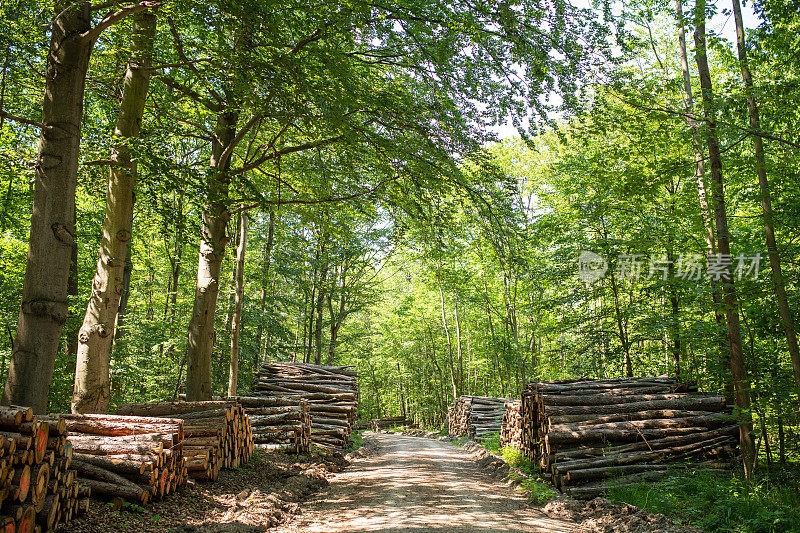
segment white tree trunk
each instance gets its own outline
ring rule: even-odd
[[[211,356],[216,336],[214,323],[219,290],[219,275],[227,241],[226,226],[229,219],[228,202],[229,178],[227,174],[230,158],[222,160],[222,156],[226,149],[234,140],[238,114],[233,112],[226,112],[218,116],[212,150],[211,162],[208,174],[208,195],[202,216],[201,238],[199,252],[196,289],[193,309],[188,329],[186,393],[188,401],[210,400],[212,395],[211,386]]]
[[[234,309],[232,314],[230,364],[229,373],[228,396],[237,396],[239,357],[240,351],[239,346],[242,312],[242,307],[244,292],[244,271],[248,232],[248,219],[246,213],[241,213],[239,223],[239,244],[237,248],[237,254]]]
[[[140,12],[134,16],[133,49],[123,83],[122,99],[114,133],[115,142],[111,156],[112,166],[109,175],[103,233],[98,261],[84,320],[79,333],[74,392],[72,402],[72,413],[107,413],[110,397],[110,376],[109,359],[120,300],[126,288],[124,274],[131,234],[136,176],[136,166],[127,140],[138,136],[150,79],[153,47],[156,25],[156,16],[150,12]]]

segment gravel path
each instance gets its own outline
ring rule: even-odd
[[[329,488],[312,501],[295,520],[278,529],[279,533],[317,532],[322,533],[353,532],[436,532],[445,533],[478,532],[531,532],[566,533],[582,531],[576,523],[548,518],[538,509],[529,507],[521,493],[493,479],[479,468],[464,451],[450,444],[429,439],[381,433],[370,436],[379,442],[377,455],[359,460],[333,479]]]

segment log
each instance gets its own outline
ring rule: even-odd
[[[304,364],[299,366],[294,363],[265,363],[260,369],[254,383],[255,396],[240,399],[252,418],[252,424],[257,435],[259,444],[279,444],[281,449],[287,448],[285,439],[289,438],[299,452],[307,451],[310,442],[332,446],[345,447],[348,443],[354,422],[358,395],[357,374],[350,370],[342,374],[339,368]],[[298,422],[302,429],[292,437],[282,432],[287,425],[296,426]],[[335,439],[319,433],[319,428],[330,433],[330,427],[342,428]],[[262,428],[276,428],[279,430],[262,432]],[[301,407],[282,410],[274,407],[293,407]]]
[[[137,486],[133,488],[129,486],[123,486],[112,483],[104,482],[91,479],[81,479],[80,483],[90,488],[93,495],[105,496],[108,500],[117,497],[142,505],[146,505],[149,500],[150,489],[145,489]]]
[[[523,452],[542,467],[544,475],[564,491],[574,495],[596,495],[607,487],[602,479],[619,474],[624,483],[637,477],[661,475],[677,462],[690,457],[702,460],[718,457],[724,458],[733,454],[737,427],[721,396],[696,394],[696,384],[679,382],[673,378],[660,377],[656,378],[626,378],[599,380],[578,380],[527,384],[523,392],[521,406],[522,428],[504,429],[508,436],[504,440],[519,435]],[[477,435],[486,434],[491,428],[488,416],[491,408],[480,408],[471,430]],[[456,417],[465,407],[453,406],[450,417]],[[467,409],[477,410],[467,402]]]

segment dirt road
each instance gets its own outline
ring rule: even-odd
[[[521,493],[496,481],[480,469],[464,451],[450,444],[429,439],[386,434],[375,434],[380,447],[378,455],[358,460],[332,481],[328,489],[306,505],[303,513],[290,523],[278,529],[279,533],[317,532],[322,533],[355,532],[431,532],[450,533],[473,532],[532,532],[565,533],[581,531],[576,524],[547,518],[541,511],[529,507]]]

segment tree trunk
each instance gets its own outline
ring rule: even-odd
[[[440,284],[439,289],[440,295],[441,315],[443,326],[446,333],[448,347],[450,374],[453,396],[453,400],[457,399],[459,395],[457,385],[453,357],[452,343],[446,317],[444,297],[443,291]]]
[[[775,297],[782,325],[784,329],[793,370],[795,380],[800,385],[800,351],[791,310],[789,306],[780,261],[780,257],[776,242],[773,224],[774,218],[772,209],[771,198],[766,170],[763,141],[759,135],[753,135],[752,138],[756,163],[756,171],[759,183],[764,224],[764,229]],[[746,91],[750,128],[756,132],[761,130],[758,104],[755,99],[752,76],[749,67],[746,48],[745,37],[741,8],[739,0],[733,0],[733,9],[735,18],[737,34],[737,43],[741,71]]]
[[[171,262],[172,292],[170,295],[171,304],[170,305],[170,320],[171,334],[175,335],[174,328],[176,322],[178,285],[179,285],[182,262],[182,255],[184,247],[183,236],[183,196],[182,193],[178,195],[176,218],[177,216],[175,243],[175,254]]]
[[[628,339],[626,328],[624,323],[620,306],[618,290],[616,282],[616,278],[613,270],[610,270],[610,279],[614,300],[615,314],[621,343],[623,349],[624,357],[625,377],[633,377],[632,361],[630,354],[630,343]]]
[[[228,288],[225,306],[224,330],[226,334],[230,334],[232,325],[232,319],[235,302],[235,297],[237,273],[237,264],[234,258],[231,273],[230,284]],[[237,239],[232,244],[235,249],[239,247],[238,235],[239,237],[238,224],[237,226],[236,235]],[[232,233],[226,229],[227,234]]]
[[[220,161],[221,156],[225,150],[234,140],[238,114],[234,112],[226,112],[218,115],[212,150],[211,162],[208,174],[208,195],[202,216],[201,240],[199,250],[196,292],[188,330],[187,356],[188,364],[186,387],[187,401],[210,400],[212,395],[211,386],[211,356],[216,336],[214,324],[219,288],[219,276],[227,242],[226,228],[229,217],[228,204],[229,177],[227,171],[230,165],[230,158]]]
[[[149,11],[135,14],[132,55],[123,83],[122,99],[114,133],[115,145],[112,149],[111,159],[113,163],[109,174],[102,242],[90,297],[82,326],[80,330],[72,408],[72,413],[105,413],[108,409],[110,398],[110,370],[109,359],[120,300],[125,291],[124,272],[131,237],[136,169],[127,140],[138,136],[150,79],[153,47],[157,17]]]
[[[238,387],[239,346],[244,288],[244,268],[248,234],[248,219],[246,213],[241,213],[239,223],[239,244],[237,248],[236,278],[235,289],[235,298],[234,309],[232,315],[231,338],[231,344],[228,391],[228,396],[236,396]]]
[[[272,251],[274,244],[275,220],[275,209],[270,207],[269,214],[269,221],[267,239],[264,250],[261,278],[260,305],[260,314],[256,337],[256,346],[254,368],[258,368],[259,361],[263,360],[266,354],[262,352],[262,337],[264,329],[263,321],[265,320],[266,308],[266,304],[269,287],[269,274]]]
[[[695,35],[696,57],[702,91],[703,109],[706,122],[705,132],[710,164],[718,250],[720,257],[730,257],[730,241],[724,193],[724,182],[722,172],[722,163],[716,128],[716,114],[712,83],[707,60],[705,28],[706,0],[698,0],[696,7]],[[728,330],[728,342],[735,395],[735,404],[738,410],[740,429],[740,442],[745,476],[749,478],[753,475],[755,452],[752,435],[752,417],[750,411],[750,385],[747,368],[744,361],[738,312],[738,300],[732,275],[729,271],[721,276],[724,299],[724,308]]]
[[[671,349],[673,369],[674,376],[680,380],[681,375],[681,361],[682,351],[680,335],[680,309],[678,292],[674,283],[675,257],[673,245],[674,243],[674,238],[670,229],[667,241],[667,253],[668,285],[671,315],[671,319],[669,329],[672,342]],[[673,186],[672,193],[671,211],[674,216],[675,209],[675,189]]]
[[[459,314],[458,295],[457,293],[454,302],[454,315],[456,331],[456,343],[458,367],[458,375],[459,391],[462,395],[465,391],[464,382],[464,369],[462,345],[461,334],[461,327]]]
[[[123,271],[123,292],[121,296],[117,312],[116,322],[114,330],[114,338],[112,342],[112,352],[113,350],[113,344],[124,337],[125,333],[125,327],[124,327],[130,293],[130,283],[133,269],[132,258],[131,244],[129,243],[125,261],[125,265]],[[75,334],[76,348],[77,346],[77,333]]]
[[[328,232],[324,229],[322,237],[322,245],[321,254],[323,263],[320,270],[318,294],[315,308],[316,314],[314,340],[315,348],[314,363],[320,366],[322,355],[322,347],[323,315],[325,300],[327,274],[329,266],[329,262],[327,246],[328,242]]]
[[[63,326],[69,313],[67,290],[71,253],[75,230],[75,194],[86,74],[93,42],[82,38],[82,34],[90,29],[91,15],[89,2],[66,2],[56,2],[56,10],[59,14],[52,25],[50,48],[48,53],[42,121],[46,127],[41,134],[35,168],[35,181],[28,253],[17,332],[2,399],[2,403],[31,406],[38,413],[46,412],[50,384]]]
[[[705,180],[705,161],[702,144],[702,136],[697,121],[694,117],[694,106],[687,52],[681,0],[675,0],[675,8],[678,27],[679,44],[685,95],[685,107],[688,115],[687,122],[693,134],[693,144],[695,163],[695,178],[702,221],[705,229],[705,235],[707,254],[716,254],[715,232],[713,220],[707,199],[708,195]],[[727,326],[722,310],[722,298],[717,281],[712,279],[711,284],[712,303],[716,321],[720,331],[727,331]],[[719,340],[722,369],[730,367],[730,362],[727,352],[726,340],[721,334]],[[733,403],[733,386],[731,380],[723,378],[723,386],[726,397]]]
[[[79,288],[78,255],[78,240],[74,239],[72,246],[70,265],[70,270],[68,280],[68,294],[72,302],[76,302],[80,293]],[[78,335],[80,327],[77,321],[77,316],[73,326],[67,334],[66,345],[66,354],[70,361],[72,356],[77,354],[78,350]],[[71,369],[74,371],[74,367]]]
[[[345,318],[345,310],[347,298],[346,295],[346,275],[349,267],[346,262],[342,265],[340,277],[341,283],[341,291],[339,297],[339,307],[338,314],[334,314],[334,310],[330,292],[329,291],[328,300],[329,312],[331,316],[330,331],[329,349],[328,349],[330,361],[333,361],[339,332]],[[334,284],[337,282],[334,278]]]

